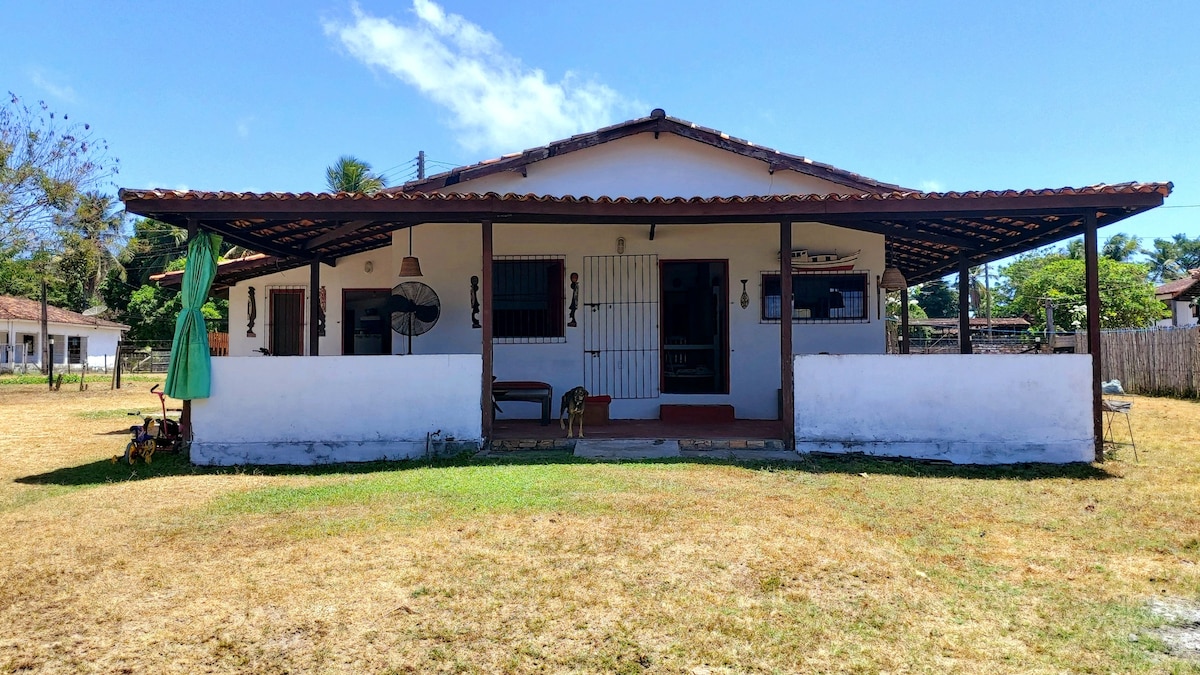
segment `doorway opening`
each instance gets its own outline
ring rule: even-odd
[[[387,307],[391,293],[390,289],[343,290],[342,353],[346,355],[383,355],[390,354],[392,350],[392,332]]]
[[[662,320],[661,329],[662,392],[670,394],[728,394],[728,314],[727,261],[664,261],[661,266]]]

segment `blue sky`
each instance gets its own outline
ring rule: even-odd
[[[120,187],[303,191],[323,189],[324,168],[346,153],[365,159],[397,183],[407,177],[418,150],[425,150],[432,170],[495,156],[648,113],[652,108],[759,143],[901,185],[936,190],[1063,187],[1107,182],[1172,180],[1177,187],[1167,206],[1112,228],[1149,238],[1200,231],[1200,115],[1200,3],[1050,2],[606,2],[373,0],[207,1],[203,3],[75,2],[11,2],[1,15],[0,82],[26,100],[38,99],[91,125],[121,161]]]

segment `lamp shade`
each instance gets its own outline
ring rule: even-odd
[[[418,258],[410,255],[403,258],[400,266],[399,277],[419,277],[423,276]]]
[[[907,282],[900,270],[895,267],[890,267],[885,270],[879,283],[880,287],[889,291],[901,290],[908,287]]]

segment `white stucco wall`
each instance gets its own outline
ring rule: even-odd
[[[948,460],[956,463],[993,464],[1029,462],[1088,462],[1094,459],[1090,356],[1084,355],[802,355],[795,358],[795,431],[798,450]]]
[[[661,404],[731,404],[741,419],[776,419],[779,389],[778,323],[761,322],[761,273],[778,270],[778,225],[749,225],[659,226],[652,242],[647,226],[494,225],[494,255],[563,255],[566,275],[583,272],[584,256],[615,254],[617,237],[626,239],[626,255],[657,254],[660,261],[700,259],[728,260],[730,390],[728,394],[664,394],[654,399],[617,399],[609,411],[614,418],[655,419]],[[482,254],[479,224],[427,224],[414,228],[413,245],[425,275],[419,280],[436,290],[442,305],[442,316],[432,331],[414,339],[414,354],[481,352],[481,330],[471,328],[470,276],[481,274]],[[879,320],[875,279],[884,268],[884,237],[815,223],[796,223],[793,227],[793,246],[819,252],[862,253],[855,271],[868,274],[867,322],[823,323],[795,322],[793,344],[795,353],[884,353],[885,345],[884,322]],[[495,375],[502,380],[535,380],[550,383],[558,395],[583,382],[584,363],[584,307],[576,312],[580,328],[566,328],[566,342],[550,344],[495,344]],[[398,232],[391,247],[344,258],[334,268],[322,267],[322,283],[327,289],[327,331],[319,346],[321,355],[342,354],[341,305],[343,288],[389,288],[402,280],[395,275],[408,248],[407,232]],[[266,290],[277,285],[308,285],[307,268],[262,277],[235,285],[230,292],[230,355],[249,356],[268,343]],[[254,339],[246,337],[247,287],[255,286],[259,310]],[[535,418],[539,412],[535,404],[510,404],[499,417]],[[749,308],[740,308],[741,279],[748,279]],[[403,353],[407,339],[393,335],[393,353]],[[570,299],[569,282],[564,278],[564,298]],[[364,271],[369,259],[374,271]]]
[[[583,271],[584,256],[615,255],[617,237],[626,239],[625,255],[657,254],[660,260],[728,260],[730,379],[728,394],[661,396],[653,399],[615,399],[609,411],[614,418],[656,419],[661,403],[732,404],[739,418],[775,419],[778,413],[779,361],[779,324],[760,322],[762,272],[778,271],[778,224],[659,226],[652,242],[646,225],[494,225],[494,256],[531,255],[564,256],[564,297],[569,298],[569,274]],[[455,185],[442,191],[628,196],[714,196],[849,192],[853,189],[790,171],[769,172],[766,163],[668,134],[646,133],[534,163],[526,173],[506,172]],[[442,304],[442,317],[432,332],[414,339],[414,353],[480,353],[481,331],[471,328],[469,277],[481,274],[482,258],[480,224],[422,224],[413,230],[413,247],[425,275],[421,280],[437,292]],[[793,245],[816,253],[862,253],[855,271],[868,274],[867,322],[795,323],[793,348],[796,353],[884,353],[886,339],[874,280],[884,269],[884,236],[815,223],[793,224]],[[390,288],[401,281],[396,275],[402,257],[408,253],[408,232],[395,232],[392,247],[339,259],[336,267],[321,266],[322,283],[327,289],[327,330],[318,347],[321,355],[342,354],[342,289]],[[500,380],[536,380],[551,383],[557,395],[584,381],[583,306],[577,312],[580,328],[566,328],[566,342],[551,344],[495,344],[495,373]],[[230,355],[251,356],[268,344],[268,293],[271,286],[308,286],[307,267],[239,283],[230,290]],[[256,287],[257,309],[256,338],[246,337],[247,287]],[[513,403],[499,417],[535,418],[537,405]],[[748,279],[749,308],[740,308],[741,279]],[[407,339],[393,335],[393,353],[403,352]]]
[[[667,133],[655,139],[653,133],[643,133],[527,165],[525,176],[518,172],[501,172],[444,188],[441,192],[511,193],[563,196],[671,196],[694,197],[861,192],[848,187],[792,171],[769,172],[767,163]]]
[[[194,437],[190,456],[194,463],[208,465],[272,464],[303,464],[408,459],[425,455],[428,435],[436,432],[434,451],[446,442],[478,446],[482,439],[480,394],[483,363],[478,355],[451,354],[436,356],[357,356],[320,358],[298,357],[213,357],[212,397],[192,402]]]

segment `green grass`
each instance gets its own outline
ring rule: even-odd
[[[31,372],[27,374],[6,374],[0,375],[0,385],[19,385],[46,384],[48,378],[46,374]],[[122,375],[122,382],[147,382],[162,381],[165,375]],[[112,374],[95,373],[89,373],[86,380],[88,384],[107,384],[112,382]],[[56,383],[61,375],[63,385],[72,384],[79,385],[81,373],[60,373],[56,372],[54,378]]]

